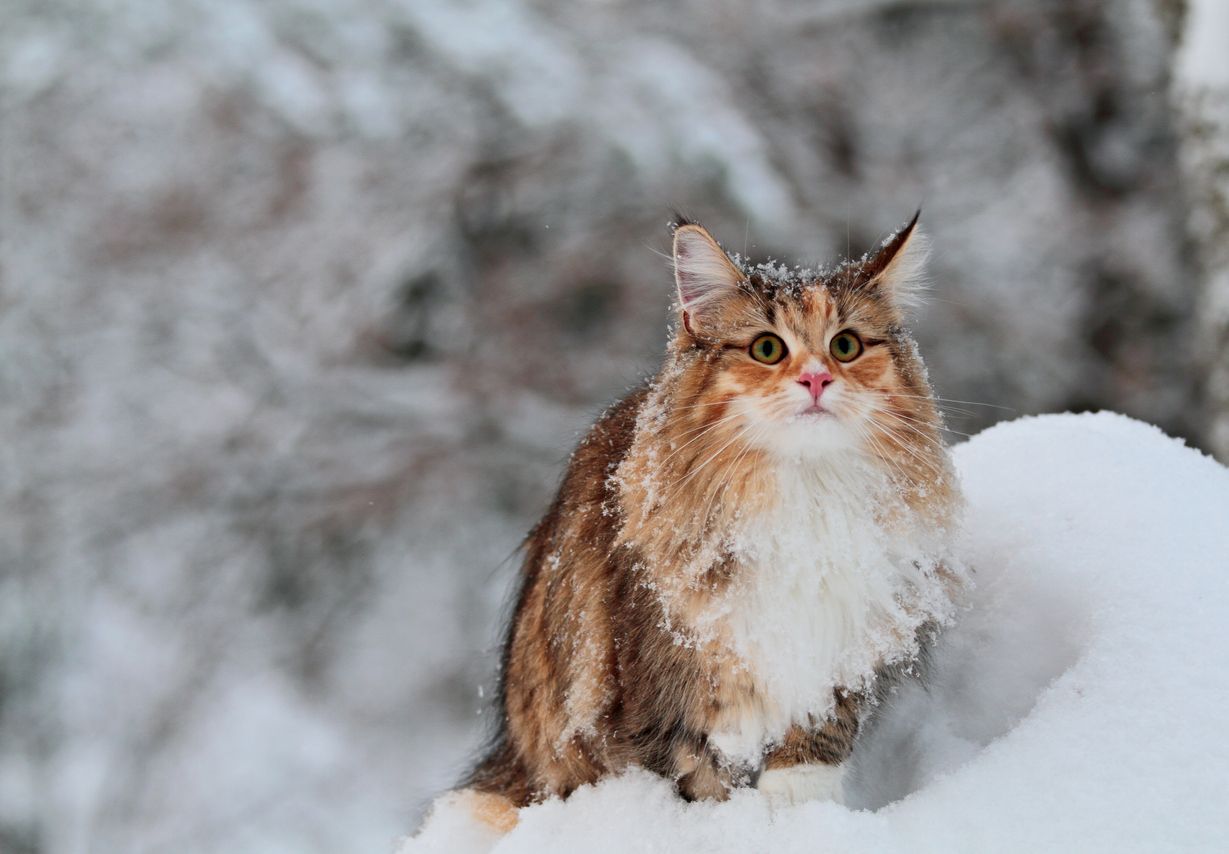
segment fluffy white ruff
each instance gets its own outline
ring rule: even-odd
[[[818,764],[800,764],[794,766],[766,770],[760,776],[757,787],[774,806],[789,806],[811,801],[831,801],[844,804],[843,782],[844,770],[842,766]]]
[[[731,545],[744,568],[736,584],[700,618],[699,635],[722,636],[744,663],[755,684],[758,701],[732,714],[709,739],[729,760],[756,767],[767,748],[780,741],[791,724],[823,721],[835,707],[834,688],[856,690],[870,683],[879,664],[905,659],[916,652],[916,630],[928,620],[945,620],[954,609],[946,588],[934,571],[940,556],[937,534],[914,522],[875,469],[843,457],[839,466],[810,461],[780,465],[777,506],[761,516],[744,520]],[[900,520],[887,530],[880,520],[889,515]]]

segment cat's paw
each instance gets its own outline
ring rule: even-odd
[[[844,804],[843,783],[843,767],[821,764],[799,764],[792,766],[765,770],[760,776],[757,786],[773,806],[789,806],[809,801],[826,800]]]

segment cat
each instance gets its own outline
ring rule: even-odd
[[[952,618],[967,575],[950,555],[962,503],[923,364],[903,323],[919,295],[927,248],[916,217],[865,257],[819,272],[749,262],[726,253],[704,227],[681,218],[672,231],[678,317],[660,373],[604,413],[573,452],[558,494],[526,541],[521,583],[502,653],[497,733],[486,756],[462,783],[481,817],[501,830],[515,825],[515,809],[638,765],[669,779],[685,799],[725,799],[735,787],[756,786],[774,803],[843,798],[842,776],[880,672],[912,662],[929,631]]]

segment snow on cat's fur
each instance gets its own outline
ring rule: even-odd
[[[960,499],[939,434],[939,420],[916,348],[903,327],[926,250],[913,221],[869,256],[817,274],[735,264],[703,228],[685,222],[675,231],[674,252],[680,319],[660,374],[605,413],[576,450],[552,508],[528,537],[522,584],[505,646],[499,699],[501,727],[487,757],[466,782],[486,814],[499,797],[512,809],[637,765],[663,776],[686,798],[727,798],[732,789],[762,780],[782,797],[840,797],[840,767],[850,753],[877,671],[916,656],[922,636],[951,616],[963,576],[947,552]]]
[[[848,464],[781,462],[776,471],[777,502],[762,516],[752,516],[738,525],[733,550],[750,569],[699,617],[704,630],[726,637],[753,678],[760,702],[731,729],[714,732],[709,738],[725,756],[752,765],[797,721],[825,719],[833,710],[835,690],[862,691],[869,689],[877,667],[911,657],[917,650],[914,639],[925,623],[946,621],[953,605],[943,578],[936,573],[944,544],[900,506],[896,509],[909,522],[887,532],[879,517],[896,497],[882,473],[856,460]]]

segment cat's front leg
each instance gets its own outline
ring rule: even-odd
[[[843,695],[838,692],[832,716],[821,725],[791,726],[781,744],[767,755],[757,786],[772,802],[789,805],[815,800],[827,800],[844,803],[843,781],[845,764],[852,752],[859,722],[857,699],[850,695]]]
[[[794,805],[810,801],[831,801],[844,804],[843,778],[844,766],[819,763],[802,763],[784,767],[766,768],[761,774],[756,787],[775,805]]]
[[[753,778],[753,770],[745,766],[725,761],[719,753],[706,744],[693,747],[682,746],[676,751],[675,770],[678,792],[685,800],[692,801],[706,799],[725,801],[733,789],[750,785]]]

